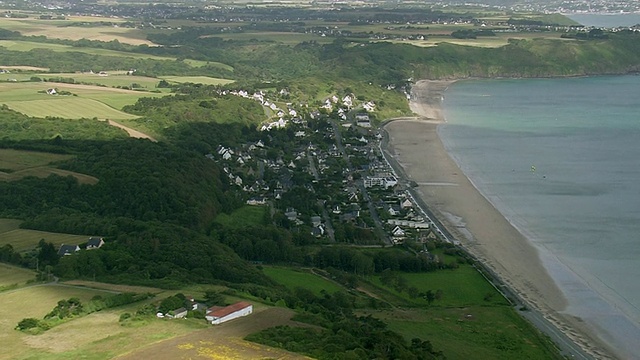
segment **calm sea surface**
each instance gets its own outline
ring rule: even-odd
[[[621,26],[632,26],[640,23],[640,13],[629,13],[627,14],[567,14],[566,16],[579,23],[586,26],[590,26],[610,28]]]
[[[581,317],[607,342],[620,349],[623,358],[639,358],[640,351],[640,195],[640,76],[619,76],[564,79],[463,81],[452,85],[445,95],[444,106],[447,123],[438,130],[449,152],[482,193],[539,249],[545,265],[569,301],[568,313]]]

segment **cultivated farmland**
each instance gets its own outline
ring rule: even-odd
[[[228,84],[234,82],[233,80],[203,76],[162,76],[161,78],[170,82],[183,83],[198,83],[206,85],[221,85]]]
[[[39,117],[58,117],[72,119],[86,118],[113,119],[133,119],[137,116],[120,111],[123,106],[133,104],[141,97],[153,97],[164,96],[161,94],[104,87],[98,86],[58,83],[25,82],[21,83],[13,82],[9,83],[0,83],[0,100],[10,108],[30,116]],[[54,87],[58,92],[67,91],[76,95],[49,95],[43,92]]]
[[[127,75],[125,71],[115,72],[110,71],[107,76],[102,76],[97,73],[86,72],[70,73],[47,73],[19,72],[0,74],[0,80],[7,81],[11,79],[21,82],[26,81],[31,81],[31,77],[37,77],[44,80],[60,78],[72,79],[77,83],[96,85],[101,85],[109,87],[131,87],[135,84],[134,88],[149,90],[163,90],[156,87],[160,80],[157,78],[143,76]]]
[[[94,25],[88,26],[69,26],[74,24],[107,21],[114,23],[126,21],[112,18],[106,19],[101,17],[77,16],[71,16],[64,20],[42,20],[35,18],[23,18],[19,19],[5,18],[0,19],[0,27],[13,31],[17,31],[26,36],[44,36],[51,38],[74,40],[86,39],[91,40],[111,41],[115,39],[122,43],[134,45],[142,45],[140,44],[155,45],[147,40],[145,33],[137,29],[107,25],[101,26]]]

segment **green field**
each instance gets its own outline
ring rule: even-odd
[[[77,178],[80,183],[91,184],[97,183],[98,179],[88,175],[55,168],[55,163],[69,159],[73,156],[41,152],[7,149],[0,149],[0,180],[5,181],[9,181],[18,180],[26,176],[47,177],[52,174],[56,174],[60,176],[73,176]],[[2,233],[2,227],[0,227],[0,233]]]
[[[323,290],[329,293],[340,291],[342,289],[339,285],[314,274],[300,270],[300,271],[288,268],[265,266],[263,271],[268,277],[292,290],[299,287],[310,290],[316,295],[320,296]]]
[[[242,228],[254,226],[260,226],[264,224],[265,214],[268,208],[261,206],[252,206],[246,205],[234,211],[230,214],[221,213],[216,217],[215,222],[231,228]]]
[[[101,85],[112,87],[129,87],[133,84],[140,85],[135,88],[141,88],[147,90],[165,90],[156,87],[161,79],[143,76],[128,75],[124,72],[109,72],[107,76],[101,76],[95,73],[65,73],[19,72],[12,72],[10,73],[0,74],[0,81],[12,81],[14,80],[19,82],[28,81],[33,77],[37,77],[44,80],[49,79],[61,78],[72,79],[77,83]]]
[[[19,150],[9,149],[0,149],[0,171],[5,170],[16,171],[34,167],[38,167],[65,160],[72,158],[74,156],[42,152]],[[0,226],[0,232],[2,229]]]
[[[170,82],[181,83],[198,83],[206,85],[221,85],[228,84],[234,82],[234,80],[225,79],[209,77],[205,76],[162,76],[161,78]]]
[[[408,340],[417,337],[431,342],[435,349],[442,350],[447,359],[453,360],[480,359],[561,359],[548,339],[542,336],[509,306],[495,307],[472,306],[461,308],[445,308],[402,310],[395,310],[373,313],[373,316],[378,317],[388,323],[390,329],[402,335]]]
[[[116,119],[114,120],[135,118],[137,116],[124,113],[114,109],[96,100],[70,97],[61,97],[51,100],[47,99],[23,101],[5,102],[8,107],[14,110],[33,117],[56,117],[72,119],[77,118],[85,118]]]
[[[331,43],[334,39],[330,37],[324,37],[314,34],[297,33],[287,32],[271,32],[266,31],[262,32],[253,32],[231,33],[216,35],[211,35],[207,37],[217,37],[226,40],[246,41],[249,40],[266,41],[279,43],[287,45],[295,45],[305,41],[314,41],[318,43],[325,44]]]
[[[40,14],[31,14],[30,18],[0,18],[0,27],[8,30],[17,31],[26,36],[45,36],[51,38],[75,40],[86,39],[90,40],[111,41],[115,39],[122,43],[137,45],[145,44],[150,45],[155,45],[147,40],[145,32],[137,29],[104,25],[105,26],[99,26],[95,24],[91,26],[69,26],[79,22],[88,23],[92,22],[107,21],[114,23],[119,23],[127,20],[122,19],[85,16],[71,16],[64,20],[42,20],[38,19]]]
[[[57,52],[79,52],[93,55],[104,56],[125,57],[137,59],[145,59],[163,61],[173,61],[177,60],[176,58],[159,56],[140,53],[126,52],[106,49],[83,47],[76,47],[68,45],[49,43],[44,43],[16,40],[0,40],[0,46],[12,51],[29,51],[35,49],[46,49]],[[207,65],[217,67],[228,70],[233,70],[232,67],[226,64],[215,62],[211,62],[188,59],[183,62],[192,67],[201,67]]]
[[[12,245],[15,250],[19,252],[31,250],[37,246],[38,242],[42,239],[58,246],[62,244],[78,244],[86,242],[90,236],[56,233],[33,230],[23,229],[19,228],[20,221],[12,219],[0,219],[0,246],[7,244]]]
[[[57,117],[73,119],[86,118],[113,119],[117,120],[138,118],[136,116],[120,111],[123,106],[133,104],[141,97],[154,97],[163,96],[163,94],[128,90],[97,86],[60,83],[22,82],[0,83],[0,101],[12,109],[30,116],[39,117]],[[67,91],[78,96],[62,95],[50,95],[41,92],[53,87],[59,91]]]
[[[433,272],[423,273],[398,273],[406,282],[407,287],[415,287],[421,292],[442,290],[442,298],[434,301],[432,306],[447,307],[461,307],[480,304],[491,305],[508,305],[508,302],[483,278],[481,274],[472,267],[468,265],[461,265],[458,269],[452,270],[441,270]],[[399,292],[392,287],[385,286],[381,282],[378,276],[369,278],[371,284],[384,290],[393,296],[401,298],[409,303],[422,306],[427,304],[426,300],[419,298],[411,298],[406,291]]]
[[[30,280],[34,280],[36,273],[33,271],[18,267],[0,263],[0,290],[24,284]]]

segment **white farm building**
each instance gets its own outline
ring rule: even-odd
[[[208,310],[205,317],[207,321],[210,321],[214,325],[220,324],[227,321],[244,316],[250,315],[253,311],[253,307],[252,304],[243,301],[224,307],[213,307]]]

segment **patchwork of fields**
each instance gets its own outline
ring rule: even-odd
[[[64,20],[42,20],[35,18],[2,18],[0,21],[0,27],[13,31],[17,31],[26,36],[44,36],[52,38],[74,40],[87,39],[92,40],[111,41],[115,39],[122,43],[134,45],[156,45],[146,39],[146,34],[139,30],[130,28],[114,26],[68,26],[74,23],[85,22],[92,22],[105,21],[106,19],[97,17],[81,16],[71,16]],[[124,22],[125,20],[111,18],[107,21],[114,23]]]

